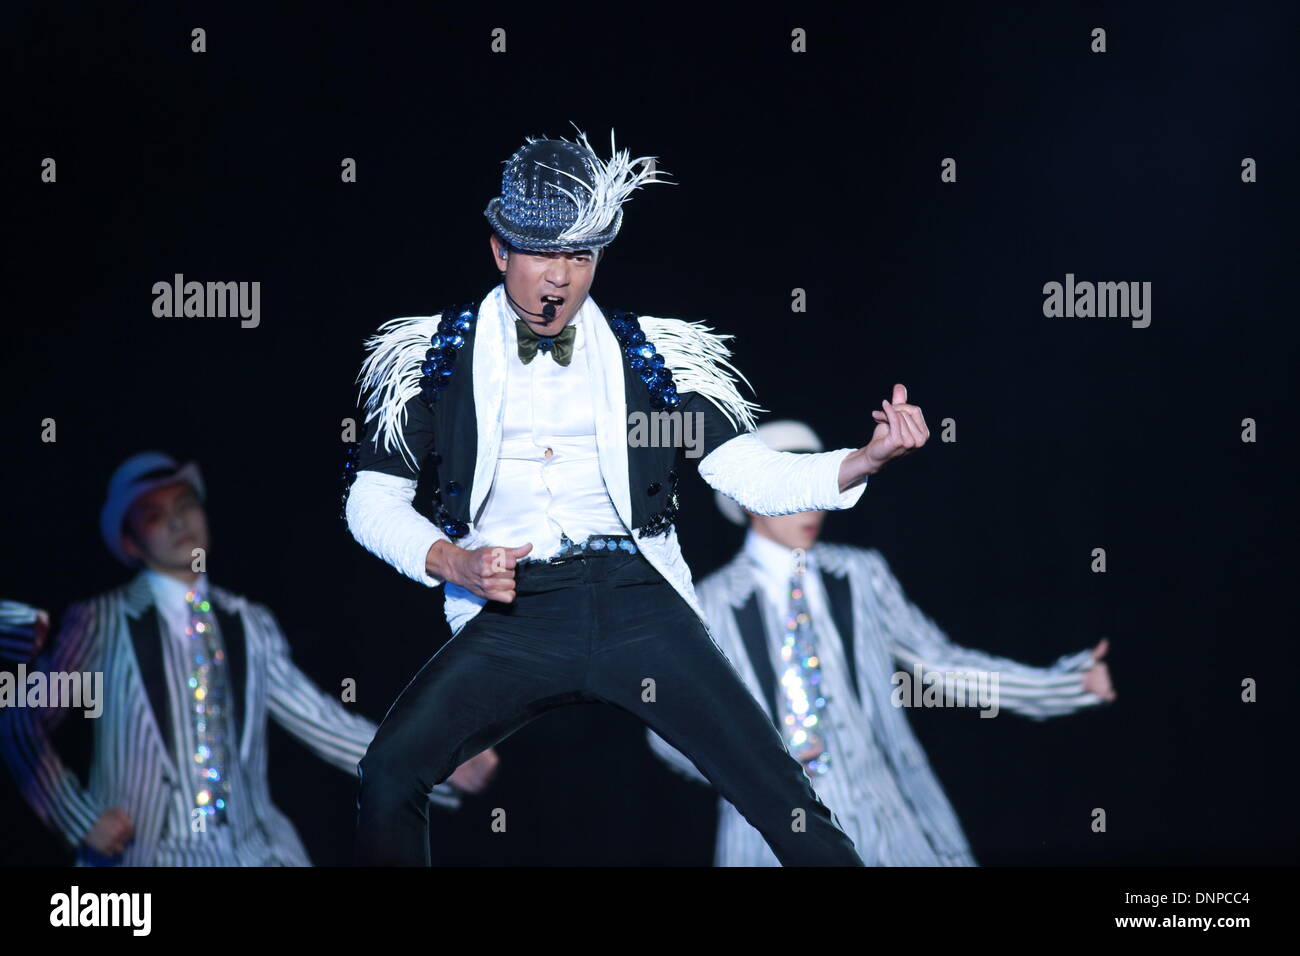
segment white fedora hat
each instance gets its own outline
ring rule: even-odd
[[[120,561],[130,567],[136,567],[140,562],[127,554],[122,545],[123,522],[130,507],[140,496],[156,488],[179,481],[189,483],[201,501],[205,498],[204,482],[197,465],[192,461],[182,466],[171,456],[157,451],[148,451],[134,455],[121,464],[111,476],[100,518],[101,535],[110,552]]]
[[[754,432],[764,444],[776,451],[801,452],[821,452],[824,446],[814,431],[805,423],[793,420],[775,420],[758,426]],[[747,525],[747,519],[743,510],[733,499],[715,490],[715,500],[719,509],[728,520],[742,527]]]

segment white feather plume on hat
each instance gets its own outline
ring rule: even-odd
[[[611,128],[611,158],[607,161],[602,160],[591,146],[586,135],[575,125],[579,135],[572,141],[562,138],[585,151],[593,172],[593,182],[589,184],[573,174],[537,161],[539,165],[573,179],[582,189],[570,191],[558,185],[554,186],[577,205],[577,219],[555,238],[557,242],[580,243],[603,234],[612,228],[616,234],[621,217],[621,206],[635,190],[648,183],[676,184],[657,177],[665,171],[657,169],[655,157],[645,156],[632,159],[629,150],[616,149],[614,130]],[[537,140],[527,137],[529,143]]]

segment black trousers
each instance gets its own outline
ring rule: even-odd
[[[851,841],[816,794],[800,764],[789,754],[777,729],[685,601],[640,553],[617,552],[577,557],[554,564],[525,564],[516,569],[516,600],[508,604],[490,602],[426,663],[391,707],[360,764],[356,858],[360,865],[430,865],[427,793],[467,759],[495,745],[545,711],[568,704],[599,700],[633,713],[686,756],[763,836],[783,865],[863,865]]]

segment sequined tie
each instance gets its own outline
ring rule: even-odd
[[[782,724],[788,748],[794,756],[807,766],[809,772],[818,775],[826,773],[830,766],[830,756],[822,731],[827,700],[823,695],[822,676],[815,635],[808,608],[805,583],[805,567],[802,552],[796,552],[795,566],[791,578],[785,636],[781,650],[782,672],[780,678],[784,709]]]
[[[203,593],[192,589],[186,592],[189,620],[186,630],[190,670],[188,681],[191,719],[196,747],[192,757],[193,816],[198,819],[201,812],[209,823],[225,823],[230,793],[227,771],[230,748],[226,661],[222,641],[213,622],[210,603]]]

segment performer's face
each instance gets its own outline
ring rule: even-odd
[[[753,526],[756,532],[790,549],[810,549],[817,540],[826,514],[825,510],[817,510],[786,515],[773,516],[759,515],[748,512]]]
[[[139,559],[148,567],[159,572],[192,570],[195,548],[208,549],[209,538],[205,512],[192,487],[186,482],[175,482],[155,489],[137,498],[128,511],[124,524],[123,546],[128,554]]]
[[[507,249],[507,258],[501,259],[502,244],[495,234],[491,238],[493,256],[511,298],[528,312],[541,313],[549,301],[556,306],[555,317],[549,320],[537,315],[516,312],[540,335],[555,335],[565,327],[578,312],[586,298],[596,271],[598,254],[591,250],[564,252],[533,252]]]

